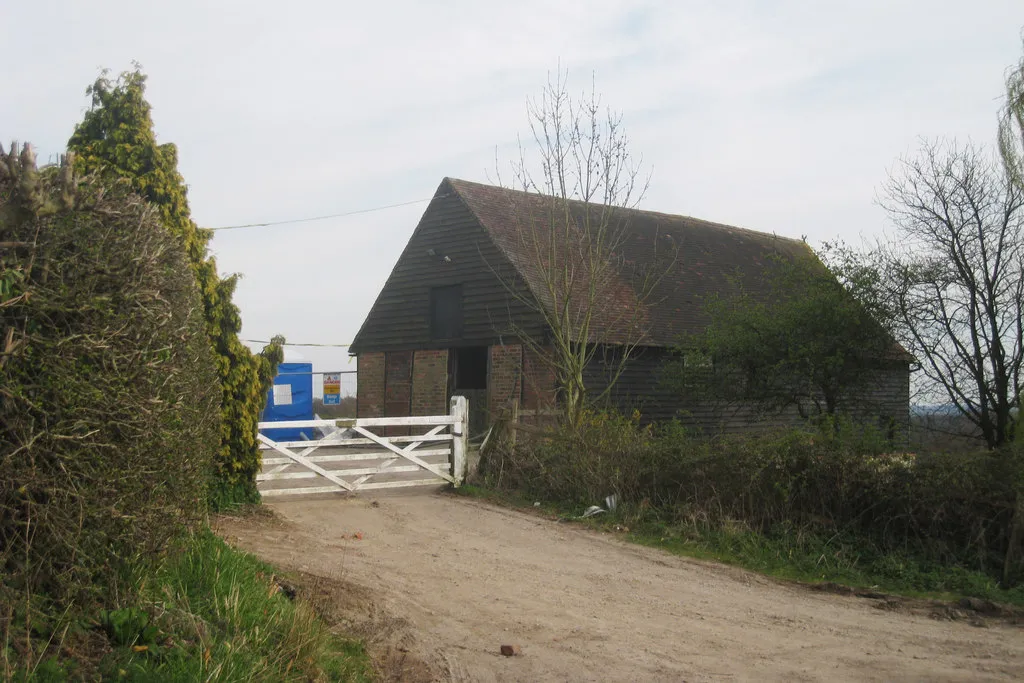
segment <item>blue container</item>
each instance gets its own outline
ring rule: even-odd
[[[262,415],[262,421],[266,422],[300,420],[314,420],[313,405],[313,394],[312,363],[280,363],[278,370],[278,374],[274,379],[274,385],[268,393],[267,403]],[[261,429],[264,435],[276,441],[298,441],[304,437],[313,439],[314,428]]]

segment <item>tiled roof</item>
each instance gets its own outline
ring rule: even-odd
[[[612,219],[613,231],[620,235],[614,256],[616,267],[607,280],[595,283],[601,302],[591,338],[614,343],[630,336],[632,325],[644,331],[643,344],[655,346],[671,345],[685,335],[700,332],[706,325],[705,303],[708,296],[726,291],[735,280],[750,292],[764,291],[763,269],[772,254],[786,258],[813,257],[813,251],[802,241],[687,217],[640,210],[616,209]],[[454,191],[464,202],[523,277],[535,296],[550,307],[552,301],[544,268],[537,265],[548,257],[537,254],[535,245],[564,244],[556,259],[579,260],[586,250],[580,248],[581,230],[565,231],[564,206],[550,197],[449,178],[438,192]],[[577,225],[583,223],[589,205],[571,201],[567,210]],[[592,222],[603,208],[590,204]],[[577,277],[573,288],[590,287]],[[561,232],[557,239],[549,240],[552,228]],[[552,209],[561,211],[563,216],[552,216]],[[593,272],[585,266],[576,272]]]

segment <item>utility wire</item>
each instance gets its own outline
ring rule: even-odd
[[[290,376],[301,375],[305,376],[314,375],[335,374],[344,375],[357,374],[357,370],[335,370],[331,371],[322,371],[300,372],[294,372],[278,373],[277,376]]]
[[[383,210],[417,204],[449,196],[448,193],[434,197],[363,209],[327,215],[297,219],[225,226],[209,228],[210,231],[230,230],[308,222],[368,213]],[[283,346],[304,347],[339,348],[348,348],[350,344],[306,343],[285,342]],[[248,343],[269,345],[271,341],[264,340],[242,339],[240,341]]]
[[[211,231],[231,230],[309,222],[349,216],[379,211],[427,202],[433,199],[447,197],[448,194],[387,205],[332,214],[296,219],[245,224],[207,228]]]
[[[295,343],[287,342],[282,345],[285,346],[310,347],[348,348],[351,344],[310,343]],[[246,339],[240,339],[240,341],[248,343],[268,345],[272,343],[271,341]]]

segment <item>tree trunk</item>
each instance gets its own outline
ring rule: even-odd
[[[1016,503],[1013,517],[1011,521],[1008,542],[1004,560],[1002,581],[1003,587],[1010,587],[1013,578],[1015,566],[1024,535],[1024,494],[1019,489],[1016,495]]]

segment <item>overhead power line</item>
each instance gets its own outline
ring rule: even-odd
[[[358,371],[354,370],[333,370],[331,371],[321,371],[299,372],[281,372],[277,373],[277,377],[284,376],[295,376],[302,375],[302,376],[331,374],[348,375],[357,374]]]
[[[348,348],[350,344],[311,343],[297,343],[287,342],[282,345],[285,346],[314,347]],[[272,341],[245,339],[239,340],[248,343],[269,345]]]
[[[211,231],[231,230],[310,222],[362,214],[428,202],[436,198],[444,198],[448,194],[433,197],[386,205],[338,213],[304,218],[235,225],[208,228]]]

